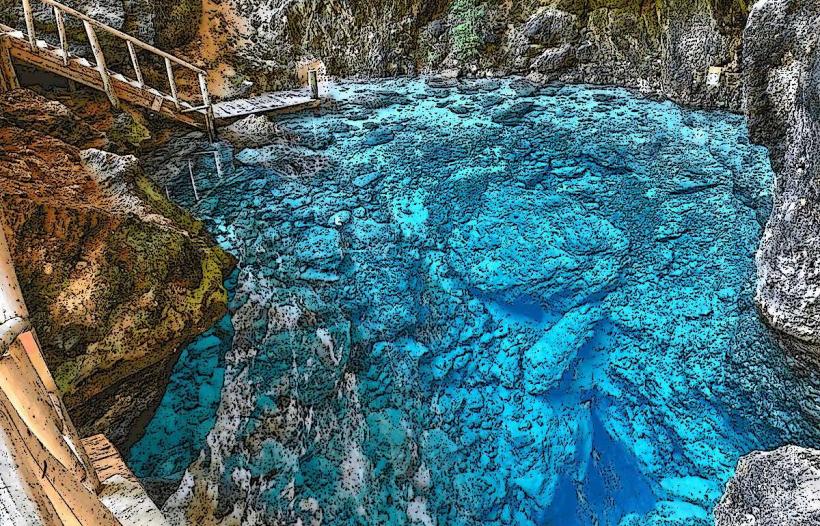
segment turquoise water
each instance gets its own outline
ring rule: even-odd
[[[198,163],[201,202],[194,204],[183,172],[172,196],[207,220],[218,241],[241,259],[232,302],[232,316],[184,352],[159,411],[129,457],[138,476],[178,481],[189,463],[192,478],[210,483],[215,518],[253,509],[273,523],[375,524],[666,525],[710,524],[712,509],[741,454],[790,441],[818,445],[817,432],[802,418],[795,395],[807,379],[793,378],[753,307],[754,254],[768,210],[772,178],[765,150],[749,144],[742,117],[693,111],[610,88],[532,86],[520,80],[457,84],[418,80],[336,86],[333,95],[339,104],[321,114],[284,117],[282,137],[254,148],[221,147],[228,173],[219,180],[204,160]]]

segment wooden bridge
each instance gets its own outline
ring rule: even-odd
[[[207,72],[183,59],[161,50],[132,36],[104,24],[78,11],[53,0],[34,0],[51,9],[57,30],[58,46],[37,38],[32,0],[22,0],[22,5],[26,30],[22,31],[0,24],[0,91],[19,87],[13,61],[49,72],[105,93],[113,107],[117,108],[124,101],[149,110],[185,124],[207,131],[213,140],[217,126],[250,114],[291,112],[317,107],[320,105],[316,72],[310,72],[310,91],[298,91],[266,94],[254,98],[213,103],[209,93]],[[133,78],[110,70],[96,31],[102,31],[125,42],[130,57]],[[163,60],[167,81],[167,91],[149,86],[145,81],[139,60],[139,53],[149,53]],[[70,53],[66,17],[72,17],[82,23],[94,61]],[[179,92],[175,68],[185,69],[198,80],[199,93],[194,98],[184,98]]]

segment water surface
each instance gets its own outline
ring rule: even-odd
[[[793,440],[817,444],[817,432],[805,424],[792,400],[799,387],[757,316],[753,302],[754,254],[768,210],[772,177],[764,149],[749,145],[744,119],[733,115],[692,111],[644,99],[620,88],[534,87],[521,80],[452,84],[419,80],[336,86],[334,110],[282,119],[286,135],[266,146],[221,150],[227,174],[220,180],[204,159],[197,162],[201,201],[194,204],[184,171],[172,195],[206,220],[220,243],[240,258],[231,329],[207,335],[183,355],[163,404],[130,458],[139,477],[178,481],[190,462],[190,478],[168,504],[177,508],[209,489],[213,516],[309,524],[321,517],[323,524],[710,525],[712,509],[741,454]]]

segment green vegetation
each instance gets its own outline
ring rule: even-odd
[[[487,13],[486,5],[479,0],[456,0],[451,4],[450,11],[451,17],[455,23],[451,33],[453,52],[459,61],[468,62],[478,59],[482,40],[480,34],[480,23]]]

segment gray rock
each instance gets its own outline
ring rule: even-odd
[[[724,495],[715,510],[716,526],[815,526],[820,524],[820,451],[792,446],[786,446],[770,452],[755,452],[740,458],[735,476],[728,482]]]
[[[820,4],[805,0],[773,0],[756,4],[750,15],[745,35],[744,72],[750,133],[753,140],[769,148],[772,165],[777,175],[773,208],[757,257],[758,283],[756,299],[763,315],[770,325],[784,334],[791,347],[803,353],[820,345],[820,218],[820,176],[820,55],[816,48],[820,31]]]

